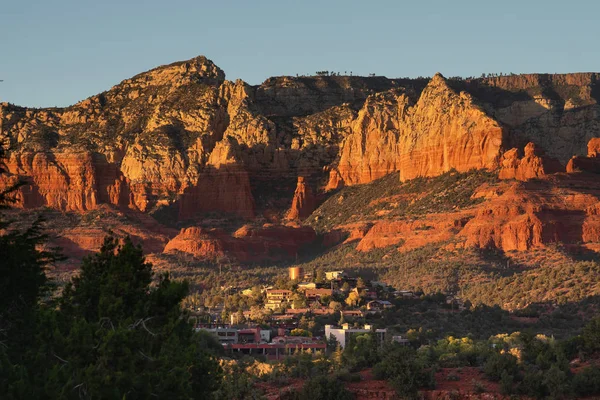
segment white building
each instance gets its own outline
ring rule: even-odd
[[[347,275],[344,271],[340,270],[336,271],[329,271],[325,272],[326,278],[326,280],[334,280],[343,278],[347,277]]]
[[[344,323],[340,329],[340,327],[336,327],[332,325],[325,325],[325,337],[328,339],[334,336],[342,348],[344,348],[349,339],[352,335],[369,333],[371,332],[375,332],[377,336],[378,342],[381,343],[385,340],[385,336],[387,331],[386,329],[376,329],[375,331],[371,325],[364,325],[364,328],[350,328],[348,323]]]

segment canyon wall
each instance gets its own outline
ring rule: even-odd
[[[5,103],[0,105],[0,138],[9,145],[10,157],[5,163],[11,175],[2,178],[3,186],[20,178],[26,182],[17,195],[19,206],[27,208],[46,206],[66,211],[87,211],[104,204],[145,212],[173,206],[179,220],[195,219],[214,212],[250,219],[263,215],[302,219],[308,214],[323,191],[370,182],[393,172],[399,174],[400,180],[436,176],[451,170],[500,169],[506,178],[526,179],[546,172],[546,161],[535,158],[540,151],[566,165],[573,155],[584,156],[589,139],[600,135],[597,74],[533,75],[506,76],[466,80],[448,79],[437,73],[432,79],[390,79],[383,77],[327,76],[270,78],[259,86],[225,80],[224,72],[203,56],[156,68],[126,80],[107,91],[65,108],[30,109]],[[529,142],[536,144],[535,154],[521,157],[518,151],[504,153],[511,148],[522,148]],[[315,184],[309,193],[299,185],[294,194],[294,181],[300,176]],[[578,159],[572,165],[591,162]]]

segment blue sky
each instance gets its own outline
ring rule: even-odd
[[[356,75],[374,73],[390,77],[429,76],[438,71],[447,76],[478,76],[483,72],[576,72],[600,70],[600,53],[597,49],[600,2],[589,0],[554,1],[526,0],[514,1],[464,0],[367,1],[259,0],[218,1],[155,0],[135,1],[94,0],[1,0],[0,5],[0,80],[0,100],[27,106],[66,106],[107,89],[124,79],[159,65],[205,55],[225,71],[228,79],[240,78],[252,84],[258,84],[269,76],[280,75],[310,74],[317,70],[352,71]]]

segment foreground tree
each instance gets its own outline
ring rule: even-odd
[[[156,285],[152,284],[152,265],[145,262],[141,248],[134,246],[128,238],[121,247],[115,237],[107,237],[99,253],[86,259],[82,266],[80,275],[67,285],[58,301],[58,309],[51,308],[40,310],[37,320],[35,340],[26,357],[26,366],[8,387],[8,398],[85,398],[90,399],[207,398],[220,384],[220,371],[217,360],[206,347],[206,341],[198,336],[183,315],[179,304],[187,294],[187,283],[172,282],[167,274],[159,276]]]
[[[50,291],[50,284],[44,272],[47,265],[63,257],[53,249],[41,250],[47,238],[42,232],[44,219],[38,218],[29,226],[17,225],[15,220],[7,217],[5,212],[13,202],[15,192],[22,183],[17,181],[10,185],[0,188],[0,249],[0,392],[6,397],[10,387],[28,372],[24,364],[31,345],[31,339],[35,333],[35,322],[39,309],[39,300]],[[7,174],[1,163],[5,150],[0,143],[0,178]]]

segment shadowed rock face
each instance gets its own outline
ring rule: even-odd
[[[105,92],[66,108],[30,109],[4,103],[0,105],[0,138],[10,143],[11,152],[5,163],[9,174],[0,178],[0,187],[22,179],[26,182],[17,195],[18,205],[26,209],[46,206],[64,211],[87,212],[104,204],[135,212],[151,213],[166,207],[177,211],[174,220],[192,220],[217,211],[247,220],[264,216],[273,221],[305,219],[318,205],[318,200],[326,197],[325,191],[370,182],[393,172],[404,182],[418,177],[433,177],[452,170],[499,169],[501,178],[523,180],[539,178],[558,171],[569,161],[567,171],[600,171],[597,158],[600,146],[593,138],[600,137],[600,119],[598,74],[526,75],[461,80],[447,79],[439,74],[430,79],[390,79],[383,77],[322,76],[318,77],[274,77],[257,86],[225,80],[225,74],[207,58],[201,57],[156,68],[128,79]],[[543,220],[534,212],[512,236],[519,237],[523,231],[536,232]],[[361,248],[374,248],[376,232],[410,229],[403,225],[378,225]],[[456,228],[450,220],[438,222],[440,227]],[[516,149],[526,147],[523,158]],[[493,239],[471,240],[479,244]]]

